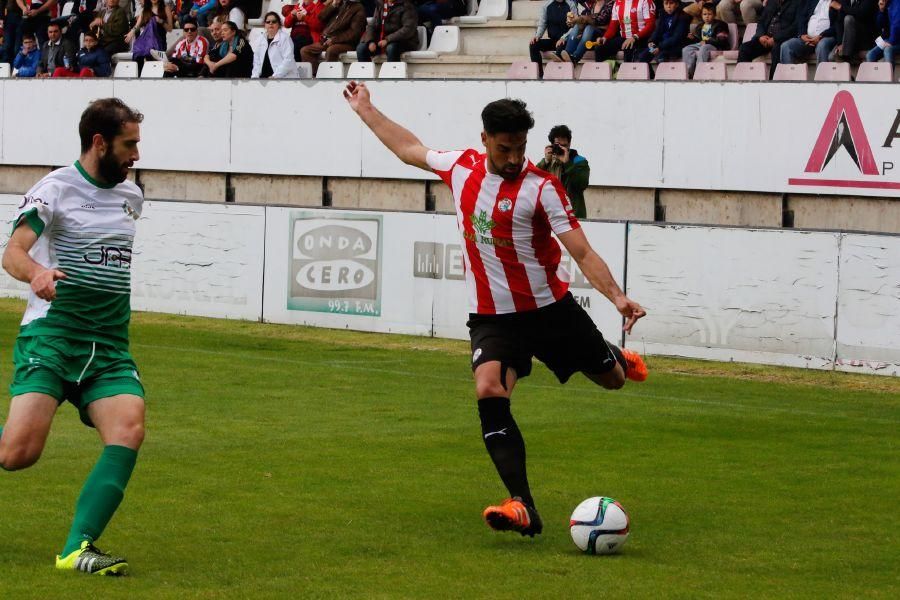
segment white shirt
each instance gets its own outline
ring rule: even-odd
[[[829,10],[830,0],[819,0],[813,14],[810,19],[808,24],[807,35],[814,37],[818,36],[830,27]]]
[[[299,72],[294,57],[294,45],[288,33],[283,29],[279,29],[270,44],[266,34],[258,36],[253,45],[254,59],[251,78],[260,78],[266,52],[268,54],[270,63],[273,71],[272,78],[299,78]]]

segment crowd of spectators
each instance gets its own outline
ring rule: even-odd
[[[768,55],[771,66],[770,77],[779,63],[802,63],[814,55],[818,62],[893,61],[900,42],[900,0],[688,0],[578,0],[546,0],[541,9],[536,30],[529,47],[530,55],[542,73],[543,53],[549,52],[551,59],[579,63],[591,49],[597,61],[615,59],[621,51],[624,62],[647,62],[684,61],[691,76],[697,63],[712,60],[714,53],[728,49],[730,41],[728,23],[756,26],[755,35],[738,46],[738,62],[744,62]]]
[[[141,67],[146,60],[163,60],[165,77],[226,77],[289,78],[298,76],[297,62],[310,62],[314,74],[321,60],[338,61],[341,54],[354,52],[358,61],[369,61],[380,55],[393,62],[419,45],[418,26],[424,25],[429,34],[448,19],[466,13],[467,0],[300,0],[264,16],[262,32],[249,41],[247,21],[260,15],[263,0],[75,0],[70,14],[59,16],[61,0],[0,0],[3,34],[0,62],[11,63],[18,77],[109,77],[114,56],[123,54]],[[813,57],[818,61],[893,61],[900,43],[900,0],[632,0],[546,0],[542,5],[528,52],[541,71],[544,57],[578,63],[591,51],[595,60],[615,60],[621,52],[626,62],[656,63],[682,60],[691,74],[697,63],[712,60],[716,53],[728,49],[731,39],[729,23],[755,24],[755,34],[737,48],[739,63],[768,55],[770,64],[804,62]],[[177,29],[182,36],[167,48],[167,35]]]

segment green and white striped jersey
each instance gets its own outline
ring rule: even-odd
[[[67,277],[56,282],[57,297],[50,303],[31,293],[19,335],[54,335],[88,341],[102,342],[127,349],[130,306],[132,248],[135,231],[135,221],[142,213],[143,193],[134,183],[127,181],[113,186],[101,184],[90,177],[76,160],[75,165],[56,170],[46,176],[27,193],[18,209],[14,228],[24,220],[39,237],[31,251],[32,258],[44,267],[60,269]]]

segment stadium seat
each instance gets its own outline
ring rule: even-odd
[[[506,73],[506,79],[520,79],[529,80],[538,79],[538,64],[531,61],[522,60],[513,62],[507,70]]]
[[[340,79],[344,78],[343,64],[339,62],[323,62],[319,64],[315,79]]]
[[[663,62],[658,64],[655,70],[655,79],[660,80],[683,81],[688,80],[687,71],[687,65],[682,62]]]
[[[357,61],[350,64],[347,69],[346,76],[347,79],[375,79],[375,64],[372,62],[361,62]]]
[[[71,1],[65,3],[59,15],[61,17],[65,17],[71,15],[74,8],[75,2]]]
[[[137,63],[133,61],[121,61],[116,64],[114,72],[114,78],[134,78],[138,77],[138,70]]]
[[[174,50],[174,46],[178,43],[183,35],[183,29],[174,29],[166,33],[166,49],[168,53]]]
[[[417,28],[419,44],[416,50],[421,51],[427,50],[428,45],[427,34],[427,30],[424,26],[420,25]]]
[[[162,78],[164,73],[164,67],[165,63],[163,62],[147,60],[144,63],[143,67],[140,72],[140,78],[145,79]]]
[[[779,63],[776,68],[773,79],[775,81],[808,81],[808,66],[806,63],[796,64],[787,64]]]
[[[11,75],[11,68],[9,63],[0,63],[0,78],[9,78]]]
[[[723,51],[715,51],[710,54],[714,57],[721,56],[727,60],[738,60],[738,48],[739,46],[737,34],[737,24],[729,24],[729,38],[731,41],[732,32],[734,37],[733,45],[729,50]],[[751,23],[746,25],[743,36],[740,40],[741,44],[750,41],[755,35],[757,28],[757,23]],[[732,30],[732,25],[734,28],[733,33]]]
[[[403,62],[384,62],[378,71],[378,79],[406,79],[408,75],[407,63]]]
[[[578,80],[611,80],[611,70],[610,66],[607,62],[603,61],[601,62],[586,62],[582,64],[578,76]]]
[[[893,65],[883,62],[864,62],[859,65],[855,80],[858,82],[893,82]]]
[[[698,62],[696,68],[693,79],[695,81],[726,81],[726,64],[722,62]]]
[[[312,64],[309,62],[297,62],[298,71],[300,79],[309,79],[313,78],[312,69]]]
[[[738,25],[735,23],[728,23],[729,43],[728,49],[723,51],[715,50],[710,53],[710,57],[713,59],[722,56],[727,60],[737,60],[737,52],[741,39],[739,32]]]
[[[620,65],[616,78],[617,80],[630,81],[650,80],[649,67],[647,63],[638,62],[636,63],[624,63]]]
[[[265,35],[265,29],[262,27],[257,27],[250,29],[247,35],[247,40],[252,48],[255,44],[256,40],[260,37]]]
[[[411,51],[404,54],[404,56],[412,58],[436,58],[442,54],[454,54],[459,52],[460,44],[460,34],[458,26],[439,26],[434,30],[430,44],[426,50]]]
[[[574,65],[570,62],[550,62],[545,65],[544,70],[544,80],[570,80],[574,78]]]
[[[124,52],[116,53],[111,56],[111,62],[115,64],[119,62],[128,62],[133,61],[133,56],[132,52],[128,51],[129,52]]]
[[[846,82],[851,80],[850,73],[850,67],[849,63],[826,62],[817,64],[814,77],[814,81]]]
[[[483,24],[490,20],[506,20],[508,15],[508,4],[507,0],[480,0],[476,14],[472,16],[464,16],[458,17],[458,22],[462,24]]]
[[[767,81],[768,67],[767,63],[755,62],[738,62],[735,67],[729,79],[735,81]]]

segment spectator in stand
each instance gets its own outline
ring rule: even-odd
[[[893,64],[897,53],[900,48],[900,0],[879,0],[876,18],[879,36],[875,41],[875,46],[867,53],[866,60],[870,62],[876,62],[882,59],[889,64]]]
[[[211,23],[215,17],[221,17],[223,22],[232,21],[237,25],[239,30],[244,30],[246,25],[247,18],[243,7],[239,5],[239,0],[216,0],[215,7],[211,10],[211,14],[207,21]]]
[[[796,16],[800,0],[768,0],[759,22],[756,33],[752,39],[740,45],[738,62],[747,62],[771,52],[771,68],[769,76],[771,79],[780,58],[781,44],[793,37],[796,29]]]
[[[3,39],[2,56],[0,56],[0,62],[6,62],[11,64],[18,58],[19,50],[22,46],[23,40],[23,32],[22,28],[23,20],[23,10],[24,2],[20,3],[21,0],[3,0],[4,4],[2,13],[3,17]],[[32,42],[36,40],[32,33]],[[36,41],[34,46],[37,48]]]
[[[99,30],[99,43],[110,56],[120,52],[125,52],[129,51],[129,44],[124,40],[129,31],[129,20],[125,10],[120,5],[120,0],[106,0],[106,6],[98,10],[94,19],[90,24],[90,29],[95,31]]]
[[[708,62],[711,58],[711,52],[717,50],[726,50],[729,45],[729,35],[727,23],[715,18],[716,8],[712,3],[708,3],[701,11],[702,22],[695,32],[689,33],[688,39],[691,43],[682,49],[682,60],[687,66],[688,78],[693,78],[697,62]]]
[[[79,45],[81,34],[88,30],[92,21],[93,21],[97,6],[97,0],[75,0],[72,12],[66,17],[60,16],[55,19],[65,29],[64,36],[71,40],[73,44]],[[59,5],[64,7],[67,2],[62,0]]]
[[[683,13],[682,6],[679,0],[663,0],[663,13],[657,21],[656,27],[647,47],[638,54],[637,61],[649,63],[654,62],[664,62],[670,60],[679,60],[682,56],[682,49],[688,41],[688,34],[690,30],[690,18]]]
[[[301,61],[300,50],[305,46],[321,42],[323,26],[318,17],[325,4],[319,0],[307,0],[302,3],[282,6],[282,12],[284,19],[284,26],[291,29],[291,37],[294,47],[295,60]]]
[[[442,25],[445,21],[457,16],[466,15],[468,10],[467,2],[464,0],[424,0],[418,3],[418,7],[419,23],[426,26],[429,40],[435,27]]]
[[[586,210],[584,198],[584,190],[588,187],[590,171],[588,161],[575,150],[571,148],[572,132],[566,125],[556,125],[550,131],[548,137],[550,144],[546,146],[544,158],[536,165],[538,169],[544,170],[555,175],[564,185],[574,213],[577,218],[586,218]]]
[[[34,34],[41,48],[48,39],[48,27],[52,19],[57,13],[57,0],[47,0],[42,2],[41,0],[14,0],[17,2],[21,2],[20,6],[23,14],[22,33],[30,33]]]
[[[174,18],[170,7],[161,0],[147,0],[143,6],[142,10],[134,26],[125,37],[125,42],[131,45],[132,57],[138,64],[138,69],[142,69],[144,61],[151,57],[153,50],[166,51],[166,33],[172,30]]]
[[[764,8],[764,0],[720,0],[717,9],[717,15],[718,19],[726,23],[738,23],[739,21],[745,24],[757,23]]]
[[[844,62],[849,61],[856,62],[858,53],[872,47],[876,34],[876,28],[877,0],[834,0],[831,6],[842,13],[836,25],[836,32],[835,37],[838,43],[834,50],[833,60]]]
[[[251,78],[297,78],[299,74],[294,57],[294,46],[289,34],[282,29],[282,23],[280,15],[274,12],[267,12],[264,17],[265,34],[257,38],[253,46],[253,65]]]
[[[199,35],[199,26],[196,20],[189,16],[184,19],[183,27],[184,35],[176,44],[173,51],[165,57],[164,78],[193,78],[198,77],[204,65],[204,60],[209,50],[209,44],[205,37]]]
[[[539,76],[543,77],[543,62],[541,53],[545,51],[562,51],[566,41],[565,37],[570,28],[568,15],[570,14],[574,16],[578,14],[577,6],[574,0],[547,0],[541,8],[537,27],[529,46],[530,59],[538,65]],[[543,37],[546,32],[548,38]]]
[[[656,20],[656,7],[652,0],[616,0],[609,27],[603,37],[599,38],[595,51],[595,57],[597,61],[613,59],[620,50],[624,51],[624,62],[634,62],[635,56],[646,47],[655,28]]]
[[[683,13],[688,16],[694,26],[702,22],[701,13],[703,4],[711,0],[689,0],[682,5]],[[712,0],[713,4],[718,4],[719,0]]]
[[[48,41],[42,45],[40,58],[37,71],[37,78],[48,78],[59,67],[71,68],[75,66],[76,62],[76,51],[74,45],[67,39],[63,39],[59,24],[55,23],[51,23],[47,29]]]
[[[558,51],[561,59],[577,64],[583,57],[587,50],[587,44],[594,41],[609,24],[615,0],[594,0],[586,5],[581,15],[574,16],[570,19],[567,18],[567,23],[571,22],[571,28],[565,35],[566,40],[564,48]]]
[[[196,19],[200,27],[207,27],[215,15],[215,11],[217,7],[217,0],[182,0],[182,11],[179,17],[183,27],[184,20],[188,15]]]
[[[806,61],[810,54],[815,52],[817,62],[828,62],[830,54],[836,43],[835,36],[835,26],[841,12],[830,7],[833,0],[805,0],[797,12],[796,31],[798,37],[791,38],[782,44],[781,49],[780,62],[787,64],[798,64]]]
[[[37,46],[36,40],[33,34],[29,33],[22,36],[22,49],[16,56],[13,62],[13,66],[17,71],[16,76],[22,78],[34,78],[37,74],[41,53]]]
[[[311,44],[300,49],[302,61],[311,63],[314,75],[317,71],[321,53],[325,51],[326,61],[330,62],[337,61],[341,53],[354,50],[367,26],[365,10],[360,2],[356,0],[327,0],[319,15],[319,19],[324,25],[320,42]]]
[[[416,7],[411,0],[378,0],[373,20],[367,27],[356,49],[357,60],[361,62],[370,62],[375,55],[384,53],[388,62],[399,62],[403,52],[414,50],[418,48],[418,13]]]
[[[112,69],[109,55],[100,46],[95,33],[89,30],[84,33],[84,45],[77,54],[75,63],[69,68],[57,67],[51,76],[55,78],[82,78],[107,77],[111,75]]]
[[[221,26],[221,40],[212,52],[208,53],[205,60],[205,67],[201,72],[201,76],[205,76],[217,78],[247,78],[251,75],[253,64],[253,52],[248,42],[240,33],[235,23],[228,21]]]

